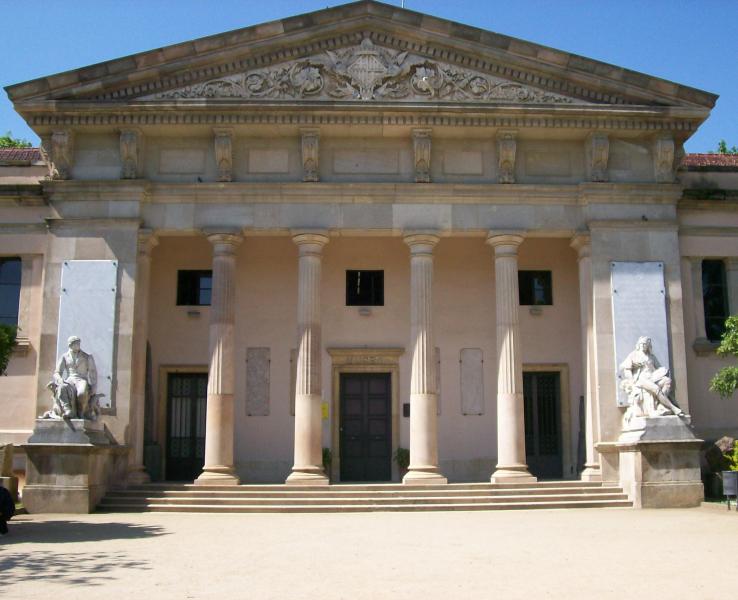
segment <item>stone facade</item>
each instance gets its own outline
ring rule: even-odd
[[[409,482],[533,479],[527,465],[523,374],[557,372],[560,477],[616,481],[622,409],[617,406],[610,262],[659,260],[664,266],[670,361],[676,402],[692,416],[696,433],[708,437],[738,430],[738,412],[706,392],[706,382],[720,360],[695,354],[695,340],[705,338],[698,267],[701,257],[729,258],[730,304],[737,306],[738,218],[734,203],[685,198],[677,173],[683,144],[709,114],[715,95],[544,47],[371,1],[362,1],[11,86],[7,94],[41,139],[49,176],[34,187],[0,186],[0,254],[23,258],[21,329],[27,341],[11,364],[0,425],[0,442],[24,443],[45,400],[44,387],[56,357],[61,265],[67,259],[113,259],[119,262],[115,333],[114,401],[102,418],[115,440],[129,447],[129,482],[146,481],[146,445],[161,447],[157,471],[166,459],[171,374],[209,372],[203,471],[197,482],[327,482],[319,450],[333,449],[332,479],[340,479],[340,372],[392,373],[391,449],[410,448]],[[346,306],[344,274],[351,269],[384,270],[385,299],[381,307]],[[248,348],[269,348],[267,385],[258,416],[246,414]],[[460,355],[465,348],[480,356],[482,403],[471,415],[461,411]],[[177,305],[178,270],[213,270],[210,305]],[[519,306],[518,271],[551,271],[554,301],[540,306]]]

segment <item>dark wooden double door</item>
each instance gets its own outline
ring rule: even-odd
[[[168,397],[167,406],[166,469],[166,479],[173,481],[192,481],[198,477],[202,471],[204,460],[207,395],[207,373],[169,373],[167,384]]]
[[[541,479],[559,479],[563,477],[563,468],[561,420],[560,376],[559,372],[525,372],[524,379],[525,434],[526,458],[530,473]]]
[[[387,373],[345,373],[340,375],[340,481],[389,481],[391,477],[392,444],[391,425],[391,375]]]

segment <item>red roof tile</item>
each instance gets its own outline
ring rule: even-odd
[[[41,160],[41,154],[39,148],[0,148],[0,164],[5,163],[33,163]]]
[[[738,169],[738,154],[702,153],[695,153],[693,154],[687,154],[682,161],[682,167],[688,169],[712,170],[714,168],[721,170],[731,170]]]

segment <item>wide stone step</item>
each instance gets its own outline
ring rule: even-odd
[[[379,496],[348,498],[307,498],[303,497],[289,498],[252,498],[246,499],[218,497],[214,498],[195,499],[190,497],[182,498],[112,498],[104,500],[100,507],[104,507],[114,504],[146,507],[172,505],[216,505],[230,506],[249,505],[258,506],[283,505],[287,506],[312,505],[334,506],[343,505],[440,504],[465,504],[511,502],[535,502],[596,500],[628,500],[624,493],[611,493],[583,499],[581,495],[571,494],[541,495],[537,496],[525,495],[508,495],[496,498],[473,496],[450,497],[446,496],[414,497],[383,497]]]
[[[204,504],[167,504],[147,506],[143,509],[134,505],[118,504],[108,504],[100,509],[109,512],[188,512],[211,513],[319,513],[342,512],[376,512],[385,511],[402,512],[425,511],[461,511],[543,509],[602,508],[632,508],[631,502],[627,500],[578,499],[580,500],[556,500],[540,502],[455,503],[431,504],[410,503],[404,504],[347,504],[327,505],[323,504],[309,505],[302,504],[288,505],[283,504],[265,505],[244,504],[240,505]]]
[[[399,489],[414,490],[461,490],[465,489],[476,490],[506,489],[563,487],[567,488],[602,487],[600,483],[573,480],[569,481],[541,481],[533,483],[513,483],[495,484],[486,482],[474,483],[456,483],[433,485],[410,485],[395,483],[354,484],[337,484],[312,486],[308,485],[302,486],[279,484],[244,484],[235,486],[223,485],[197,485],[189,483],[153,483],[128,487],[125,491],[152,491],[156,490],[167,491],[195,490],[206,491],[227,491],[244,490],[260,492],[293,490],[310,491],[342,490],[349,491],[391,491]]]
[[[358,498],[370,494],[380,497],[423,497],[432,496],[465,497],[476,496],[488,498],[512,493],[519,494],[541,495],[558,493],[575,494],[594,494],[619,492],[620,488],[614,486],[566,487],[550,487],[495,489],[473,489],[443,488],[425,489],[397,487],[391,490],[375,490],[367,491],[330,488],[319,491],[305,491],[301,489],[285,488],[278,491],[255,491],[245,486],[240,486],[234,489],[216,490],[207,489],[169,490],[139,489],[114,491],[108,494],[108,498],[276,498],[300,497],[305,498]]]

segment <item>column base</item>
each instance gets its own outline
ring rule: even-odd
[[[498,467],[492,475],[490,479],[491,483],[534,483],[538,480],[536,477],[530,474],[526,465],[522,465],[518,466]]]
[[[235,474],[233,467],[206,467],[198,478],[193,483],[197,485],[240,485],[240,478]]]
[[[150,483],[151,479],[149,475],[146,471],[144,465],[138,465],[130,468],[127,474],[127,481],[128,485],[141,485],[145,484]]]
[[[307,468],[298,470],[294,469],[285,481],[285,484],[290,485],[329,485],[329,479],[322,469],[316,468]]]
[[[437,469],[420,470],[410,468],[403,478],[402,483],[406,485],[444,485],[448,483],[447,478],[440,473]]]
[[[602,474],[601,469],[599,464],[594,464],[592,465],[586,465],[580,476],[580,481],[595,482],[602,482]]]

